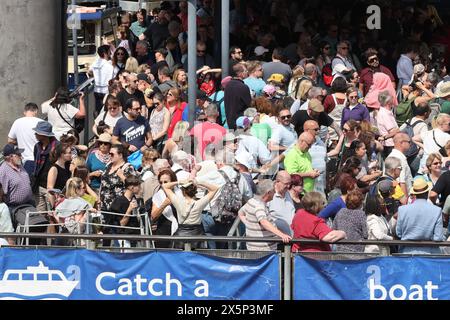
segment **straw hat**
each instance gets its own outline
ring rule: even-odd
[[[423,178],[419,178],[414,181],[413,186],[410,190],[410,194],[416,195],[421,194],[428,192],[432,189],[432,184],[428,182],[424,179]]]

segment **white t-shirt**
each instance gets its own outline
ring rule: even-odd
[[[0,232],[14,232],[13,226],[12,225],[10,212],[8,206],[4,203],[0,203]]]
[[[421,135],[424,147],[424,154],[428,155],[432,153],[439,153],[440,148],[445,146],[446,144],[450,139],[450,135],[447,133],[437,128],[423,133]],[[435,143],[437,142],[440,146],[439,146]],[[433,134],[434,132],[434,136],[433,138]]]
[[[114,128],[118,120],[122,118],[123,117],[122,113],[118,113],[116,117],[112,117],[109,112],[106,115],[104,122],[112,129]],[[105,113],[105,111],[102,111],[95,120],[95,124],[98,126],[101,120],[103,120]]]
[[[69,104],[65,104],[59,106],[62,117],[59,114],[56,108],[51,107],[49,100],[41,105],[42,111],[43,113],[48,115],[48,121],[53,127],[53,132],[58,140],[59,140],[62,135],[73,129],[74,123],[74,119],[79,110],[73,106]],[[64,117],[66,121],[61,118]]]
[[[35,138],[35,133],[32,129],[36,127],[38,123],[42,121],[42,119],[35,117],[24,117],[16,120],[13,124],[8,135],[8,137],[17,141],[18,148],[24,149],[23,155],[23,162],[30,161],[34,161],[34,157],[33,152],[35,144],[39,141]]]

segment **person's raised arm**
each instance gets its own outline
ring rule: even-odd
[[[81,119],[85,118],[86,114],[86,111],[84,99],[85,96],[83,92],[80,93],[79,102],[79,111],[75,114],[75,118],[77,119]]]

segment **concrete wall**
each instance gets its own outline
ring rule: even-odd
[[[52,97],[56,89],[61,83],[61,69],[62,65],[61,50],[61,16],[62,0],[0,0],[0,41],[1,45],[0,64],[0,143],[1,149],[6,142],[9,130],[14,120],[22,115],[24,105],[28,102],[34,102],[40,105],[44,101]]]

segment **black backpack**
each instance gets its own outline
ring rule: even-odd
[[[405,155],[408,160],[408,162],[416,157],[419,152],[419,149],[417,145],[413,142],[412,143],[412,139],[414,136],[414,127],[419,124],[425,122],[422,120],[418,120],[412,124],[411,125],[411,120],[407,120],[406,123],[405,121],[406,127],[401,131],[406,134],[410,137],[411,141],[409,149],[405,152]]]

